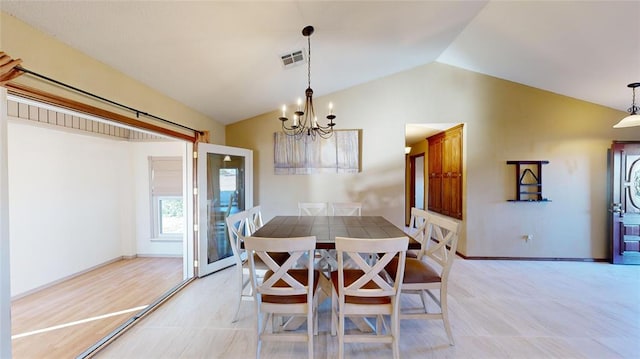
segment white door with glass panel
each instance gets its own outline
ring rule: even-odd
[[[198,173],[198,188],[199,222],[198,233],[199,237],[198,274],[201,277],[234,264],[232,250],[230,246],[226,224],[226,217],[230,214],[236,213],[251,208],[253,195],[252,165],[252,151],[246,149],[215,145],[199,142],[197,163]]]

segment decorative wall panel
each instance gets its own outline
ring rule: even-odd
[[[313,140],[308,136],[297,139],[280,132],[274,133],[274,167],[276,175],[327,173],[356,173],[360,171],[360,130],[340,130],[334,132],[333,136],[328,139],[317,139]]]

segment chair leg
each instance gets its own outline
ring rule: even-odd
[[[382,335],[382,326],[384,325],[383,320],[384,320],[382,315],[377,315],[376,318],[376,323],[375,328],[377,336],[378,335]]]
[[[392,341],[393,359],[400,359],[399,341],[400,335],[400,316],[399,309],[395,313],[390,316],[391,325],[392,337]]]
[[[261,337],[261,327],[263,327],[262,323],[265,319],[258,309],[257,315],[256,326],[257,343],[256,346],[256,359],[259,359],[260,357],[261,346],[262,342]]]
[[[239,289],[238,302],[234,316],[232,322],[237,322],[239,318],[239,312],[242,300],[242,296],[244,288],[244,283],[243,270],[242,266],[241,266],[237,268],[237,271],[239,279],[239,284],[240,288]]]
[[[343,359],[344,357],[344,336],[345,326],[344,328],[345,323],[344,312],[340,310],[338,317],[339,321],[338,322],[338,357],[339,359]]]
[[[427,294],[426,290],[421,290],[419,293],[423,305],[424,311],[424,313],[428,313],[427,304],[428,303]]]
[[[313,305],[313,321],[314,333],[313,331],[314,336],[318,335],[318,308],[317,310],[318,304],[316,300]]]
[[[313,345],[314,339],[315,323],[314,325],[313,319],[314,315],[312,310],[310,310],[307,314],[307,329],[308,351],[308,357],[309,359],[313,359],[314,355]]]
[[[444,326],[451,346],[455,345],[453,338],[452,331],[450,325],[448,316],[447,295],[446,290],[441,289],[440,296],[441,296],[440,301],[442,317]]]
[[[337,318],[337,298],[335,293],[336,292],[332,290],[331,301],[331,334],[332,336],[336,336],[337,332],[336,326]]]

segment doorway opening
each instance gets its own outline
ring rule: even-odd
[[[12,347],[14,357],[75,356],[82,357],[104,339],[104,335],[141,316],[161,298],[174,291],[193,276],[193,235],[179,228],[188,228],[187,182],[192,171],[191,156],[192,143],[162,134],[120,125],[114,122],[45,104],[10,96],[7,108],[9,215],[12,313]],[[182,164],[179,169],[180,193],[159,195],[158,206],[154,209],[148,159],[157,156],[179,157]],[[159,223],[160,232],[169,236],[156,235],[152,223]],[[160,216],[154,218],[155,209]],[[61,341],[61,337],[74,339]]]

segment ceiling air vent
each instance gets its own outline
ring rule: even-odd
[[[305,61],[304,54],[303,50],[298,50],[292,52],[281,55],[281,59],[282,61],[283,67],[287,68],[296,66],[304,63]]]

